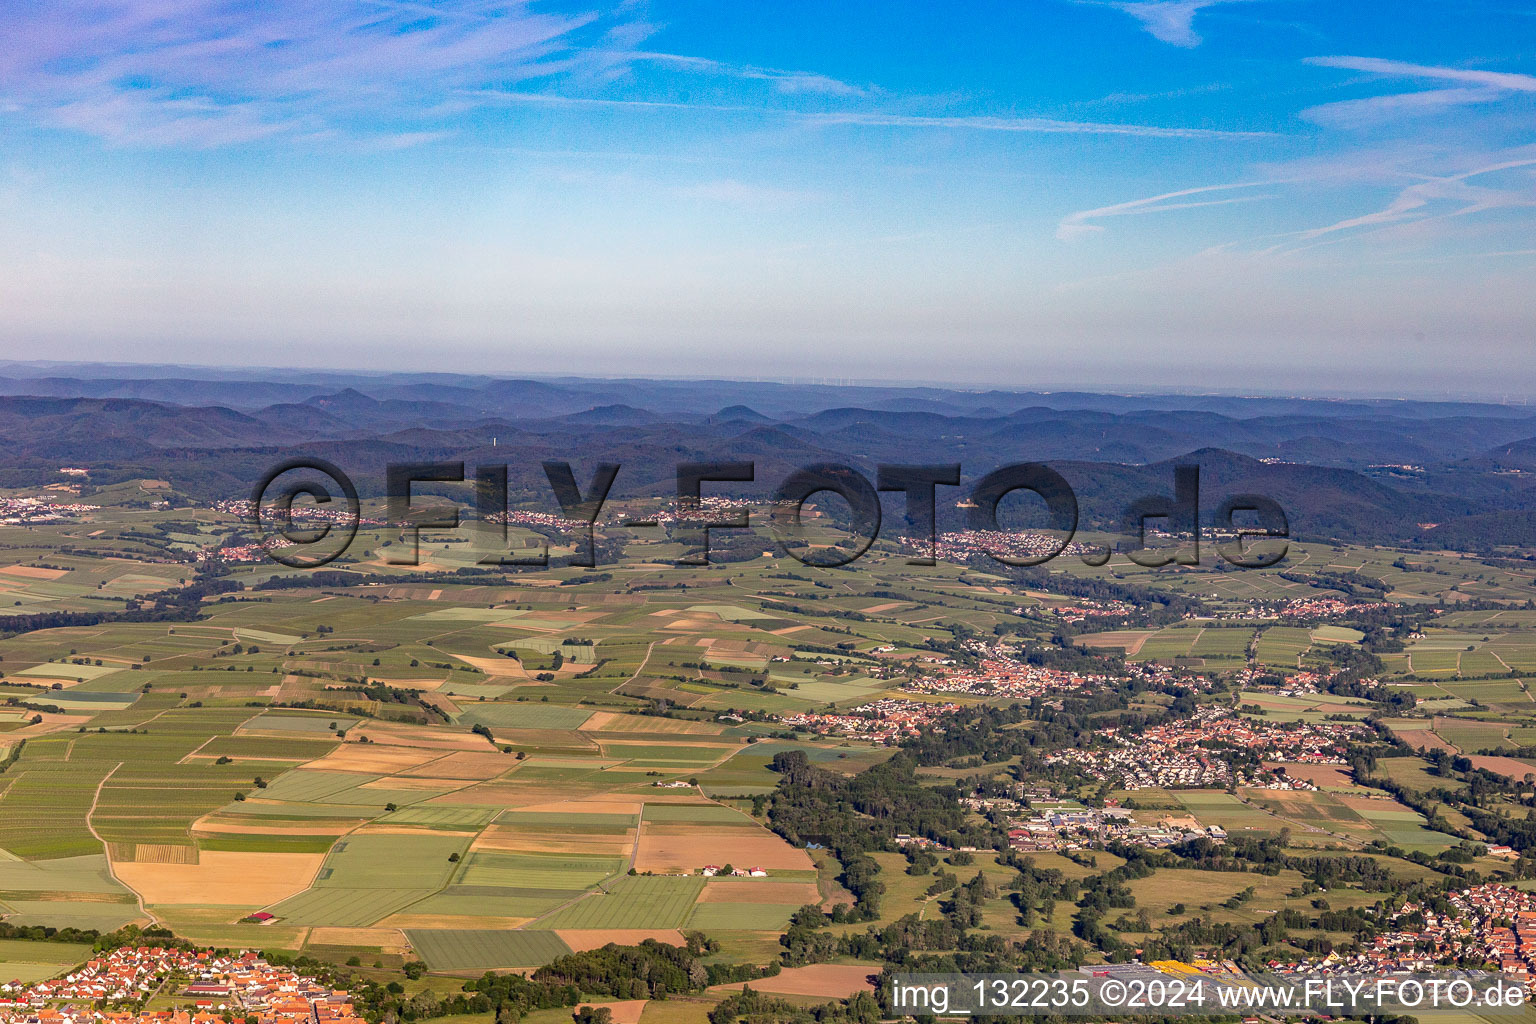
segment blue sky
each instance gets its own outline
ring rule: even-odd
[[[853,378],[1020,385],[1532,396],[1536,379],[1536,10],[1515,0],[1392,3],[1309,0],[1024,0],[995,4],[529,3],[264,0],[70,0],[0,7],[0,292],[0,357],[458,370]]]

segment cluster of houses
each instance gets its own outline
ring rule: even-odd
[[[940,852],[950,852],[953,848],[941,842],[922,836],[916,836],[905,833],[898,833],[894,838],[894,843],[900,848],[905,849],[909,848],[930,850]],[[974,851],[974,847],[969,847],[965,849]]]
[[[1155,824],[1138,823],[1128,809],[1112,807],[1102,809],[1065,806],[1041,808],[1034,814],[1008,820],[1009,846],[1022,852],[1055,852],[1080,849],[1097,844],[1119,843],[1147,848],[1162,848],[1197,839],[1208,839],[1218,844],[1226,842],[1227,834],[1219,825],[1202,826],[1190,819],[1177,821],[1166,817]]]
[[[98,956],[61,978],[25,984],[16,981],[0,985],[0,1024],[214,1024],[235,1016],[254,1019],[260,1024],[362,1024],[346,991],[334,990],[311,978],[271,965],[254,952],[219,955],[211,951],[141,946],[121,948]],[[157,995],[172,1003],[169,1009],[147,1010],[142,1005]]]
[[[1375,936],[1361,951],[1347,956],[1335,954],[1289,966],[1276,963],[1269,965],[1276,972],[1350,974],[1377,974],[1430,971],[1440,964],[1471,968],[1496,966],[1498,970],[1530,983],[1536,975],[1536,893],[1492,883],[1450,893],[1448,900],[1451,910],[1436,910],[1417,902],[1407,902],[1389,918],[1394,929]]]
[[[1221,788],[1232,786],[1286,790],[1315,790],[1313,783],[1258,764],[1235,767],[1227,751],[1238,750],[1249,752],[1255,760],[1309,764],[1346,764],[1349,741],[1369,735],[1369,727],[1354,722],[1276,723],[1250,720],[1225,708],[1203,708],[1192,716],[1169,724],[1130,731],[1111,726],[1094,733],[1107,744],[1086,749],[1065,749],[1048,755],[1048,762],[1072,764],[1091,777],[1127,790],[1150,788]]]
[[[966,530],[940,533],[935,540],[935,555],[941,560],[964,563],[971,560],[992,557],[1014,560],[1038,559],[1058,553],[1063,556],[1093,553],[1094,546],[1073,542],[1062,548],[1060,538],[1046,534],[1021,531]],[[908,541],[913,550],[926,555],[925,545]]]
[[[1297,598],[1288,601],[1278,609],[1278,615],[1283,618],[1304,619],[1331,619],[1391,607],[1390,602],[1362,602],[1330,597],[1319,597]]]
[[[1079,598],[1071,603],[1046,606],[1044,611],[1061,619],[1067,623],[1075,623],[1094,618],[1122,618],[1133,614],[1137,610],[1127,602],[1115,600],[1101,601]],[[1015,610],[1015,614],[1022,614],[1026,609],[1020,608]]]
[[[1221,707],[1205,707],[1186,719],[1142,730],[1139,734],[1142,741],[1170,748],[1205,747],[1229,747],[1245,749],[1266,760],[1310,764],[1347,764],[1349,743],[1371,737],[1372,728],[1354,721],[1278,723],[1251,719]]]
[[[947,668],[908,683],[902,689],[914,692],[960,693],[979,696],[1000,696],[1024,698],[1059,695],[1063,693],[1092,691],[1104,685],[1110,677],[1097,674],[1082,674],[1032,665],[998,653],[982,659],[978,668]]]
[[[86,516],[99,510],[99,506],[79,503],[62,503],[36,497],[0,497],[0,525],[18,525],[66,521]]]
[[[1227,759],[1207,751],[1174,749],[1137,743],[1134,739],[1117,735],[1111,738],[1116,745],[1106,748],[1083,749],[1069,748],[1047,755],[1047,763],[1071,765],[1097,781],[1109,783],[1119,789],[1130,791],[1155,788],[1177,789],[1226,788],[1234,786],[1266,785],[1277,780],[1268,774],[1257,776],[1248,772],[1235,772]]]
[[[228,564],[257,563],[268,561],[271,551],[296,546],[281,536],[273,536],[260,543],[221,546],[204,550],[200,554]]]
[[[754,504],[748,500],[718,496],[703,496],[698,499],[696,512],[681,513],[674,508],[659,508],[644,515],[642,524],[668,525],[690,517],[701,518],[709,514],[737,511],[751,508]],[[490,521],[551,529],[564,530],[587,525],[584,520],[575,519],[556,513],[522,510],[510,510],[504,513],[492,515]],[[605,525],[625,525],[635,518],[627,511],[617,511],[603,517]]]
[[[959,710],[959,705],[951,703],[937,703],[895,698],[882,698],[839,713],[806,712],[783,716],[779,719],[790,727],[823,735],[846,736],[889,745],[934,728],[941,719]]]
[[[349,511],[346,502],[333,501],[323,505],[297,502],[292,505],[291,516],[294,521],[350,525],[355,522],[364,525],[386,525],[385,519],[363,515],[354,520]],[[254,509],[249,499],[227,499],[209,503],[212,510],[236,517],[245,522],[253,521]]]
[[[700,874],[705,877],[768,877],[768,872],[760,867],[738,868],[716,865],[706,865],[701,869]]]

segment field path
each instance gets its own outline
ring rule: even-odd
[[[645,805],[642,801],[640,813],[637,819],[636,825],[634,842],[628,864],[626,871],[634,869],[637,861],[644,821],[644,811]]]
[[[148,910],[142,896],[138,891],[121,880],[118,876],[106,843],[95,827],[92,818],[98,806],[101,794],[107,782],[125,762],[118,762],[102,779],[95,790],[91,804],[85,816],[87,827],[94,838],[101,843],[110,874],[113,880],[134,894],[139,912],[150,920],[151,924],[160,924],[159,919]]]
[[[533,925],[575,904],[601,890],[601,882],[599,888],[584,890],[580,892],[571,899],[554,907],[542,914],[517,926],[516,930],[527,930]]]
[[[611,693],[617,693],[622,687],[626,686],[635,681],[644,670],[652,654],[654,647],[663,641],[658,639],[651,642],[648,646],[645,654],[635,672],[629,677],[609,691]]]
[[[1353,848],[1357,848],[1365,844],[1357,837],[1327,829],[1302,820],[1283,815],[1260,805],[1238,793],[1237,799],[1244,804],[1288,824],[1293,825],[1305,832],[1329,835],[1350,844]]]

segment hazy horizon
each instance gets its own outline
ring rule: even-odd
[[[1528,405],[1536,398],[1509,388],[1486,391],[1450,388],[1387,389],[1244,387],[1158,385],[1111,380],[1006,382],[906,377],[832,377],[820,375],[767,375],[716,373],[678,374],[631,372],[596,373],[553,370],[496,371],[489,369],[438,370],[425,365],[378,369],[318,364],[287,365],[0,359],[0,378],[25,369],[18,377],[78,377],[84,379],[163,379],[184,374],[256,380],[280,379],[283,375],[352,377],[385,380],[390,378],[500,380],[522,379],[556,381],[641,381],[695,383],[719,381],[732,383],[860,389],[928,389],[961,393],[992,392],[1026,394],[1059,394],[1076,392],[1109,396],[1262,398],[1331,401],[1381,401],[1466,402],[1518,406]]]

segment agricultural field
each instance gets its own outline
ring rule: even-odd
[[[55,976],[61,972],[79,965],[92,955],[92,947],[83,944],[13,940],[0,940],[0,976],[12,981],[32,982]]]
[[[866,700],[895,686],[871,648],[926,641],[934,629],[903,624],[920,603],[837,597],[819,621],[762,607],[753,593],[788,588],[759,565],[726,574],[702,571],[684,597],[636,590],[664,569],[637,572],[617,586],[393,585],[353,591],[265,590],[261,599],[211,604],[198,622],[109,624],[33,631],[0,643],[7,694],[48,707],[37,723],[21,705],[0,739],[15,756],[0,781],[0,911],[8,921],[115,927],[132,921],[163,924],[194,940],[236,945],[254,940],[341,949],[311,935],[400,935],[406,947],[445,969],[530,966],[601,933],[676,935],[685,926],[771,938],[799,905],[771,887],[790,884],[796,900],[816,902],[814,862],[741,809],[710,799],[771,793],[778,778],[767,766],[776,752],[795,748],[849,773],[879,762],[890,751],[847,741],[762,742],[755,723],[717,720],[724,709],[785,711]],[[833,663],[800,657],[806,644],[844,644],[844,612],[889,604],[896,617],[869,616],[866,633]],[[718,863],[766,871],[760,888],[718,889],[703,903],[703,866]],[[966,599],[954,610],[969,626],[1004,620],[1002,599]],[[658,699],[687,710],[685,717],[648,714]],[[257,934],[245,920],[257,912],[276,919]],[[245,582],[280,581],[281,574],[257,569]],[[349,571],[379,571],[366,552]]]
[[[689,570],[670,565],[676,545],[635,535],[611,572],[557,567],[515,574],[479,573],[469,544],[424,544],[425,563],[406,574],[386,561],[395,535],[372,528],[321,587],[292,570],[262,563],[233,566],[229,577],[248,588],[203,601],[192,621],[115,621],[24,631],[0,643],[0,758],[0,913],[8,923],[97,928],[156,923],[194,941],[396,965],[415,958],[450,976],[535,967],[573,950],[705,933],[722,961],[776,962],[792,915],[856,899],[822,835],[780,835],[769,812],[783,779],[774,759],[793,752],[830,778],[851,779],[898,756],[897,746],[785,727],[784,716],[838,714],[888,697],[930,703],[950,698],[902,688],[982,640],[1039,647],[1059,628],[1051,610],[1077,600],[962,565],[909,566],[896,550],[879,546],[858,573],[825,574],[765,556]],[[1469,786],[1432,765],[1435,749],[1478,755],[1479,766],[1513,779],[1536,742],[1536,707],[1516,669],[1536,665],[1536,614],[1454,611],[1383,659],[1385,683],[1416,701],[1385,716],[1379,700],[1313,688],[1279,693],[1273,678],[1300,679],[1366,644],[1367,632],[1345,624],[1241,618],[1252,602],[1310,596],[1319,589],[1273,573],[1155,572],[1115,560],[1103,577],[1204,601],[1200,615],[1157,617],[1141,608],[1109,628],[1079,627],[1072,651],[1123,672],[1173,673],[1201,705],[1221,704],[1256,722],[1295,727],[1375,717],[1423,755],[1378,759],[1379,777],[1417,792]],[[1104,794],[1136,805],[1137,820],[1171,819],[1237,837],[1288,842],[1296,856],[1329,849],[1388,859],[1414,879],[1457,841],[1416,811],[1334,765],[1289,765],[1316,791],[1154,789]],[[1016,873],[989,847],[918,874],[893,846],[871,853],[885,891],[873,920],[830,925],[830,936],[945,916],[953,891],[934,885],[943,874],[981,886],[976,919],[993,934],[1020,938],[1041,927],[1073,942],[1079,908],[1066,899],[1023,915],[1009,894]],[[1250,925],[1294,902],[1295,872],[1265,877],[1241,907],[1223,904],[1258,877],[1180,870],[1156,872],[1130,886],[1138,908],[1175,927],[1199,914],[1230,925]],[[191,564],[155,562],[106,522],[94,548],[59,578],[11,573],[22,602],[76,577],[103,595],[194,578]],[[1385,600],[1405,605],[1514,586],[1510,579],[1476,581],[1399,569],[1380,553],[1299,543],[1289,574],[1357,572],[1383,583]],[[1018,757],[993,763],[964,757],[922,766],[928,787],[1014,782]],[[1100,850],[1031,853],[1034,864],[1083,882],[1125,863]],[[1177,692],[1150,683],[1118,707],[1165,715]],[[172,533],[211,542],[233,525],[204,510]],[[959,706],[1007,707],[1010,699],[962,694]],[[19,974],[49,968],[0,947]],[[1368,902],[1362,890],[1341,884],[1337,907]],[[1438,827],[1471,828],[1468,817],[1445,807]],[[1079,778],[1062,795],[1081,800],[1097,790]],[[129,561],[92,570],[118,543]],[[80,603],[61,589],[53,603],[68,611]]]

